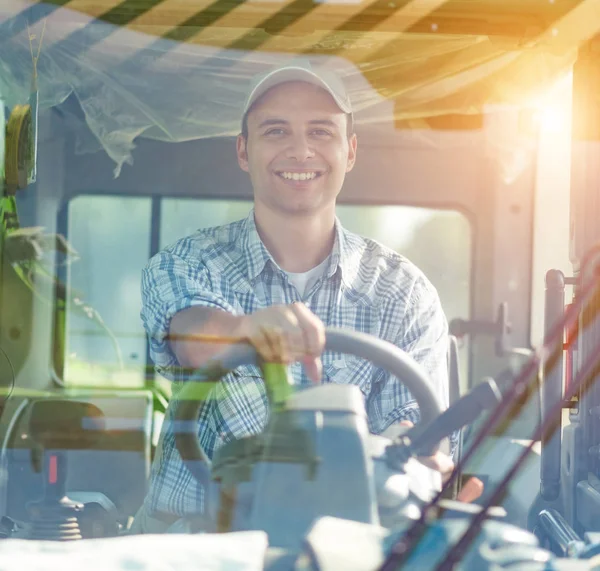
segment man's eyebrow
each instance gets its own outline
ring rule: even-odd
[[[320,125],[332,127],[337,127],[338,125],[334,121],[327,119],[315,119],[317,120],[313,120],[309,121],[309,124],[314,125]]]
[[[268,126],[279,125],[284,125],[288,124],[288,122],[282,119],[272,118],[271,119],[267,119],[262,122],[259,124],[259,128],[263,128]]]
[[[276,126],[287,125],[290,123],[284,119],[276,118],[270,118],[266,119],[259,124],[259,128],[262,128],[270,126]],[[308,122],[311,125],[315,125],[326,126],[334,128],[339,126],[333,121],[328,119],[315,119]]]

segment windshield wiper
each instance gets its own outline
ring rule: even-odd
[[[501,402],[502,396],[494,380],[487,379],[462,397],[440,415],[432,422],[425,425],[417,425],[402,434],[387,447],[386,452],[387,461],[392,468],[402,470],[405,463],[410,457],[429,456],[436,445],[445,437],[473,422],[486,410],[492,409]]]
[[[548,369],[556,365],[563,350],[563,342],[564,330],[572,327],[578,318],[582,310],[590,305],[595,308],[600,308],[600,300],[596,299],[600,292],[600,265],[597,261],[592,277],[580,292],[580,297],[567,307],[563,319],[556,323],[549,332],[542,346],[536,350],[505,394],[502,400],[490,416],[488,421],[475,436],[472,444],[435,497],[422,509],[420,517],[392,547],[388,556],[378,571],[394,571],[400,568],[408,559],[427,529],[430,522],[439,516],[439,505],[448,490],[452,487],[462,468],[475,454],[483,442],[497,427],[521,408],[523,396],[529,394],[535,386],[539,369],[542,365]],[[535,438],[517,459],[480,511],[474,518],[458,541],[454,544],[435,571],[449,571],[470,545],[493,504],[500,499],[508,484],[527,458],[536,440]],[[569,399],[576,395],[590,375],[598,374],[596,363],[599,358],[593,356],[587,360],[574,382],[570,384],[566,397]],[[538,439],[543,435],[547,437],[559,426],[564,398],[553,407],[552,412],[537,428],[534,435]],[[586,275],[584,268],[588,266],[592,257],[600,255],[600,246],[588,253],[582,264],[581,275]],[[588,317],[582,328],[596,316],[598,310],[594,309]]]
[[[412,428],[403,436],[409,440],[408,447],[414,457],[429,455],[431,450],[446,436],[473,422],[486,410],[493,409],[501,402],[502,396],[494,380],[490,378],[485,380],[467,394],[462,397],[440,415],[432,422],[423,427],[419,425]]]

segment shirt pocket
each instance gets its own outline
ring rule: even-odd
[[[346,355],[342,355],[329,359],[323,358],[323,383],[332,383],[358,386],[365,398],[369,395],[371,388],[372,366],[369,362],[362,358]]]

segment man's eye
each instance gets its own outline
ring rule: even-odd
[[[268,136],[271,135],[277,136],[282,135],[285,133],[284,129],[280,128],[274,128],[267,130],[264,134]]]
[[[331,136],[331,133],[328,131],[324,129],[316,129],[312,131],[312,134],[319,137],[326,137]]]

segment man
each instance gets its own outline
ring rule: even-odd
[[[357,141],[349,99],[340,80],[303,64],[275,70],[261,79],[248,96],[237,146],[238,165],[249,174],[254,191],[254,209],[246,219],[220,227],[201,230],[157,254],[143,271],[143,321],[150,339],[153,360],[161,373],[171,376],[177,368],[195,369],[224,346],[205,342],[212,337],[249,340],[265,360],[290,363],[295,383],[332,382],[358,385],[364,394],[371,432],[380,433],[396,422],[419,422],[418,406],[399,380],[359,358],[322,356],[325,324],[367,332],[395,344],[417,360],[430,375],[443,406],[448,406],[447,357],[447,323],[436,291],[422,273],[405,258],[375,242],[355,235],[342,228],[335,215],[335,205],[346,175],[353,168],[357,154]],[[208,457],[227,441],[262,431],[268,414],[264,386],[254,368],[244,368],[229,375],[214,391],[199,417],[199,439]],[[162,437],[162,449],[154,464],[150,493],[146,502],[146,513],[181,516],[202,510],[202,492],[181,462],[167,418]]]

